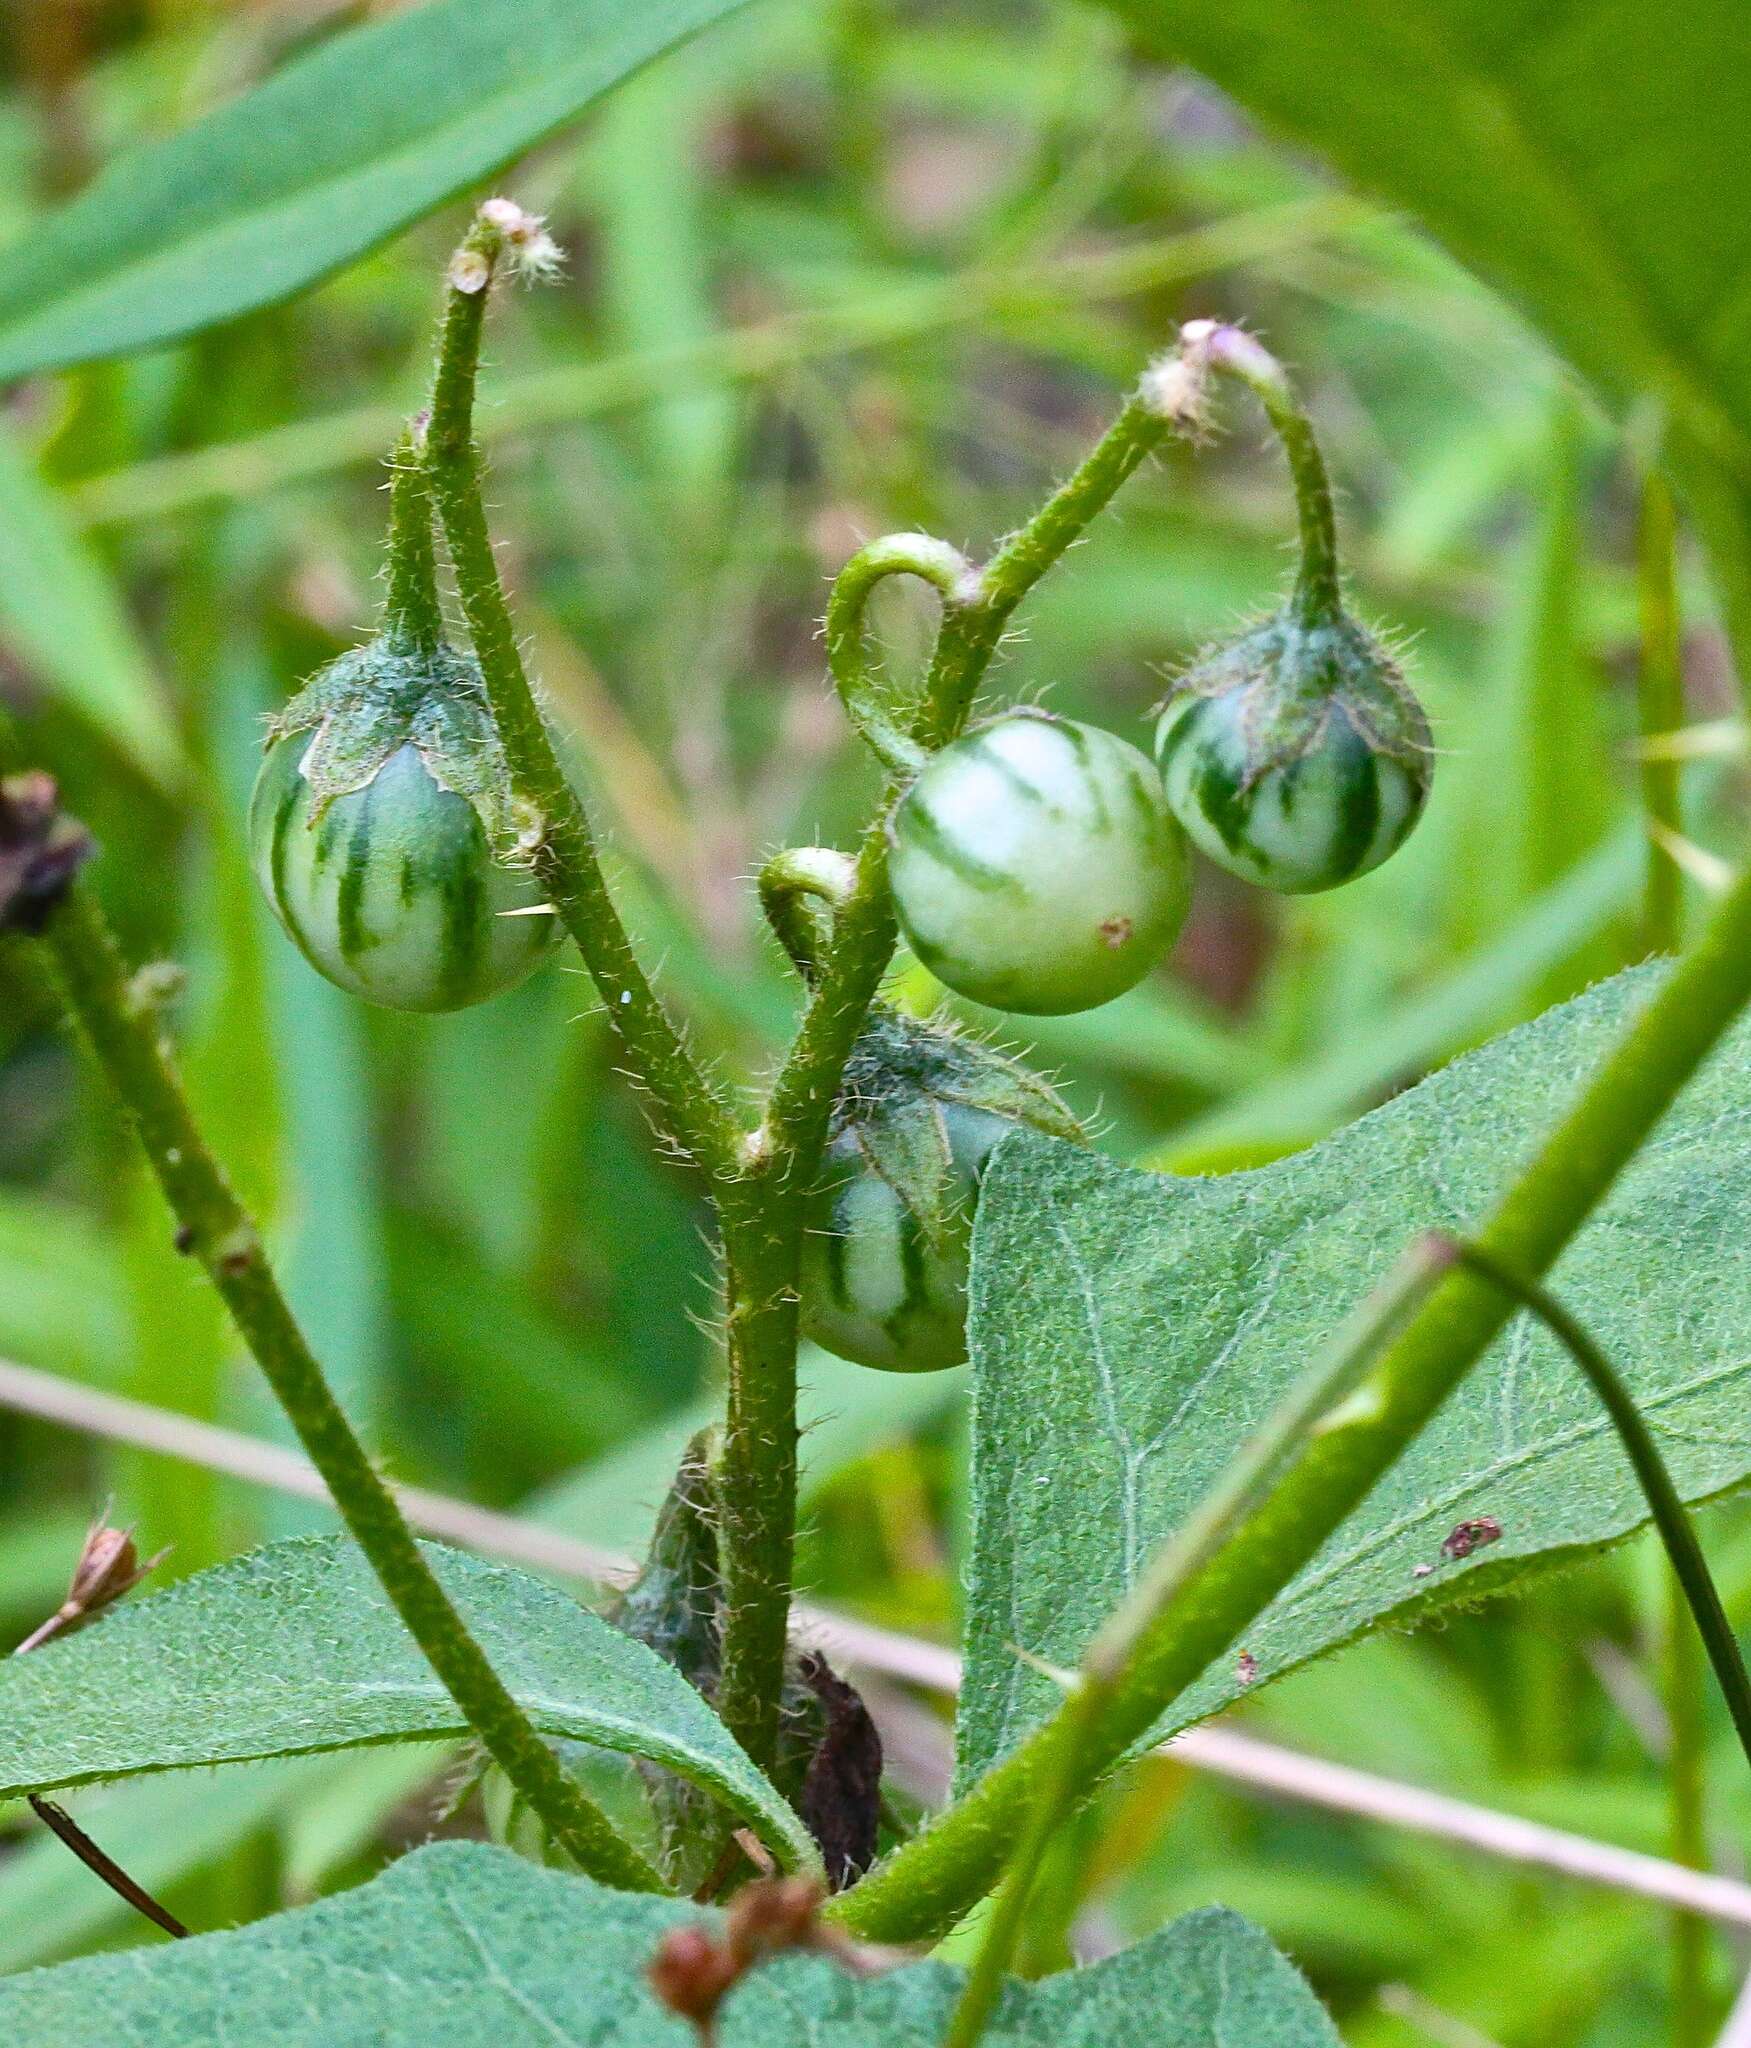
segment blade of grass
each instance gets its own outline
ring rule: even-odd
[[[1649,468],[1641,479],[1637,556],[1641,643],[1638,676],[1639,729],[1644,742],[1679,729],[1685,719],[1676,564],[1676,516],[1670,492],[1662,476]],[[1654,750],[1643,750],[1640,766],[1641,799],[1648,826],[1647,866],[1643,912],[1643,937],[1649,952],[1676,952],[1681,939],[1682,873],[1668,849],[1670,840],[1683,835],[1678,762]]]
[[[107,571],[83,540],[66,499],[44,479],[6,421],[0,420],[0,636],[30,672],[85,719],[153,782],[175,788],[185,770],[184,754],[155,672]]]
[[[1209,273],[1268,261],[1310,241],[1362,231],[1377,217],[1357,200],[1321,197],[1266,208],[1129,248],[1063,256],[1001,272],[967,271],[945,279],[924,279],[868,299],[799,312],[651,352],[544,371],[504,381],[478,426],[488,444],[530,430],[644,404],[682,380],[734,383],[767,379],[800,363],[880,347],[993,318],[1025,327],[1041,311],[1063,301],[1129,297]],[[407,407],[384,406],[329,415],[240,440],[153,459],[73,486],[67,496],[75,516],[94,526],[156,517],[214,500],[251,497],[265,490],[380,458],[404,426]]]

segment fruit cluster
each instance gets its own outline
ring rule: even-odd
[[[910,534],[872,545],[842,575],[828,619],[829,657],[849,711],[900,789],[887,822],[888,880],[900,928],[916,956],[949,991],[991,1008],[1041,1016],[1091,1009],[1135,987],[1172,945],[1188,908],[1190,844],[1245,881],[1289,894],[1331,889],[1378,867],[1406,838],[1428,797],[1430,729],[1389,653],[1342,604],[1330,490],[1311,428],[1276,361],[1240,330],[1194,322],[1133,401],[1161,431],[1196,427],[1214,374],[1232,375],[1258,396],[1284,444],[1295,488],[1301,547],[1294,589],[1271,617],[1202,657],[1179,680],[1158,722],[1155,761],[1115,734],[1033,709],[1013,709],[928,750],[894,723],[868,685],[861,652],[861,601],[874,579],[903,570],[934,583],[947,608],[978,587],[977,574],[946,544]],[[416,464],[399,469],[392,503],[390,599],[379,635],[325,669],[276,720],[254,800],[251,837],[258,873],[278,917],[314,967],[368,1001],[421,1012],[461,1008],[516,984],[548,953],[559,929],[540,882],[540,821],[520,819],[479,668],[445,639],[433,575],[429,508]],[[1077,1125],[1048,1087],[988,1048],[876,1007],[844,1072],[801,1255],[803,1329],[842,1356],[883,1369],[934,1370],[964,1358],[972,1220],[981,1174],[998,1141],[1020,1126],[1076,1141]],[[761,900],[796,965],[810,979],[851,882],[849,860],[822,849],[793,849],[767,866]]]

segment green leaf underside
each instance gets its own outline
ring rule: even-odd
[[[124,155],[73,203],[0,256],[0,377],[151,347],[285,297],[356,257],[461,189],[494,173],[652,57],[743,4],[745,0],[436,0],[340,35],[183,132]]]
[[[224,2041],[226,2048],[371,2048],[388,2041],[419,2041],[423,2048],[542,2048],[612,2042],[616,2048],[685,2048],[693,2030],[656,2006],[643,1971],[665,1931],[709,1917],[692,1905],[615,1893],[478,1844],[442,1844],[417,1851],[362,1888],[244,1929],[31,1973],[0,1987],[0,2030],[12,2048],[63,2048],[75,2041],[124,2039],[136,2048]],[[1298,1975],[1257,1930],[1227,1911],[1212,1908],[1190,1915],[1117,1957],[1036,1985],[1011,1984],[984,2039],[990,2048],[1107,2048],[1143,2028],[1151,2048],[1334,2048],[1338,2038]],[[728,2048],[938,2048],[963,1973],[930,1962],[859,1980],[823,1958],[788,1956],[760,1967],[725,2002],[718,2040]]]
[[[1005,1139],[988,1170],[975,1227],[970,1338],[975,1367],[975,1505],[967,1671],[958,1724],[960,1771],[968,1779],[998,1760],[1061,1702],[1061,1688],[1015,1654],[1014,1645],[1056,1666],[1071,1666],[1136,1574],[1420,1227],[1473,1228],[1658,976],[1637,968],[1471,1054],[1311,1150],[1252,1172],[1196,1181],[1138,1172],[1032,1134]],[[1519,1317],[1360,1509],[1243,1636],[1262,1678],[1288,1670],[1389,1620],[1403,1621],[1621,1537],[1645,1521],[1645,1504],[1602,1409],[1567,1357],[1529,1318]],[[1751,1022],[1732,1034],[1558,1265],[1553,1284],[1625,1372],[1687,1499],[1717,1495],[1751,1475],[1751,1253],[1742,1224],[1751,1200]],[[1227,1655],[1163,1714],[1157,1737],[1213,1712],[1242,1690]],[[1443,1560],[1441,1544],[1458,1522],[1493,1515],[1504,1535],[1463,1562]]]
[[[444,1741],[467,1733],[456,1709],[404,1630],[356,1548],[341,1538],[278,1543],[120,1608],[76,1636],[0,1666],[0,1798],[140,1773],[397,1741]],[[667,1665],[562,1592],[526,1574],[430,1544],[424,1547],[439,1577],[509,1687],[542,1731],[659,1762],[720,1796],[792,1865],[814,1857],[807,1832],[694,1691]]]
[[[1647,8],[1640,0],[1589,0],[1588,6],[1551,8],[1544,0],[1475,0],[1465,8],[1407,0],[1110,0],[1154,46],[1198,67],[1282,132],[1313,145],[1348,177],[1416,211],[1462,259],[1527,311],[1579,366],[1620,399],[1651,388],[1716,421],[1745,455],[1751,440],[1751,164],[1743,147],[1748,59],[1739,0],[1702,0],[1681,10]]]
[[[1107,0],[1151,49],[1201,70],[1280,135],[1318,152],[1350,181],[1413,212],[1468,266],[1511,301],[1620,408],[1651,393],[1674,420],[1674,453],[1707,536],[1745,660],[1751,630],[1751,157],[1743,147],[1751,77],[1742,0],[1699,0],[1678,10],[1619,0],[1555,7],[1539,0],[1224,0]]]

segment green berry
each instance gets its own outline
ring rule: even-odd
[[[999,1140],[1021,1124],[1070,1140],[1080,1139],[1080,1129],[1051,1089],[1025,1069],[978,1042],[878,1009],[849,1061],[822,1172],[808,1209],[801,1267],[801,1321],[804,1334],[835,1354],[878,1369],[927,1372],[956,1365],[966,1358],[967,1287],[974,1211],[984,1167]]]
[[[473,665],[452,650],[416,653],[395,641],[375,641],[332,664],[288,708],[276,725],[251,799],[250,840],[254,870],[279,920],[310,963],[336,984],[368,1001],[404,1011],[443,1012],[470,1006],[519,983],[547,956],[557,936],[557,918],[541,909],[543,890],[527,864],[516,863],[514,817],[495,733]]]
[[[953,991],[991,1007],[1032,1014],[1062,1014],[1102,1005],[1134,986],[1162,957],[1183,922],[1188,893],[1186,849],[1149,760],[1134,747],[1099,728],[1033,713],[1014,713],[977,728],[932,757],[900,802],[890,824],[890,876],[901,927],[918,958]]]
[[[1250,882],[1285,893],[1309,893],[1337,887],[1376,868],[1401,845],[1418,819],[1429,792],[1433,762],[1427,720],[1385,649],[1342,611],[1310,622],[1287,610],[1197,663],[1166,707],[1157,730],[1157,752],[1166,799],[1194,842],[1216,863]]]

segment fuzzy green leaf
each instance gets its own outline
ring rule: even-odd
[[[987,1173],[975,1231],[971,1334],[975,1371],[975,1524],[959,1758],[964,1776],[982,1772],[1062,1701],[1059,1686],[1014,1651],[1070,1666],[1135,1576],[1419,1227],[1471,1228],[1488,1210],[1583,1074],[1595,1066],[1658,970],[1634,970],[1468,1056],[1311,1150],[1254,1171],[1200,1181],[1138,1172],[1029,1134],[1005,1140]],[[1645,1504],[1603,1410],[1564,1352],[1526,1317],[1518,1317],[1403,1459],[1243,1638],[1263,1678],[1287,1670],[1388,1621],[1402,1623],[1622,1537],[1646,1520]],[[1751,1475],[1744,1407],[1751,1380],[1751,1264],[1743,1222],[1751,1210],[1751,1024],[1739,1025],[1557,1266],[1553,1285],[1624,1371],[1687,1499],[1716,1495]],[[1241,1690],[1230,1655],[1165,1710],[1158,1734],[1210,1713]],[[1461,1520],[1497,1520],[1501,1539],[1454,1560],[1441,1547]]]
[[[0,256],[0,377],[130,352],[195,332],[289,295],[356,257],[458,191],[493,174],[648,60],[740,5],[744,0],[433,0],[334,37],[260,86],[167,140],[140,147],[105,170],[81,196]]]
[[[281,1542],[119,1608],[78,1635],[0,1664],[0,1798],[139,1773],[396,1741],[440,1741],[468,1733],[454,1705],[405,1632],[359,1552],[340,1538]],[[512,1569],[426,1544],[441,1581],[512,1691],[542,1731],[661,1763],[715,1794],[764,1837],[788,1866],[813,1860],[813,1847],[801,1823],[746,1757],[697,1693],[656,1656],[546,1583]]]
[[[419,2041],[423,2048],[554,2048],[555,2043],[614,2043],[616,2048],[683,2048],[692,2030],[656,2006],[643,1970],[666,1930],[708,1917],[694,1906],[615,1893],[480,1845],[442,1844],[409,1855],[370,1885],[248,1928],[30,1974],[0,1987],[0,2031],[12,2048],[64,2048],[75,2041],[125,2039],[135,2048],[220,2040],[236,2048],[367,2048],[387,2041]],[[1192,1914],[1116,1958],[1033,1985],[1011,1984],[984,2038],[989,2048],[1109,2048],[1146,2018],[1150,2048],[1336,2048],[1337,2037],[1300,1978],[1254,1927],[1218,1908]],[[719,2028],[723,2048],[938,2048],[962,1972],[929,1962],[858,1980],[823,1958],[787,1957],[764,1965],[730,1995]]]

